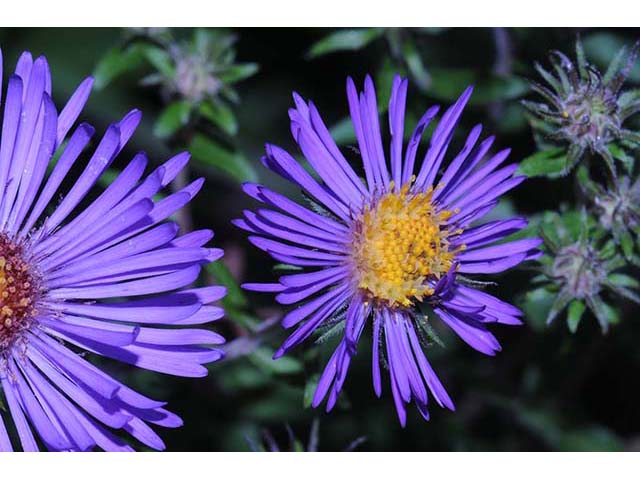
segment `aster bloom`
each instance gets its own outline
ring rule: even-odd
[[[358,93],[352,79],[347,80],[347,97],[364,170],[364,181],[354,171],[332,139],[314,104],[294,93],[295,108],[289,111],[293,136],[317,177],[313,176],[288,153],[275,145],[267,145],[263,162],[266,167],[298,186],[314,205],[309,209],[263,186],[252,183],[244,185],[245,192],[270,208],[244,212],[246,217],[234,223],[253,234],[249,241],[279,261],[306,270],[281,276],[276,284],[244,284],[248,290],[276,292],[279,304],[296,306],[282,320],[283,327],[297,327],[273,357],[280,357],[312,335],[318,328],[344,320],[344,333],[319,380],[312,404],[317,407],[328,395],[327,411],[334,407],[367,322],[372,324],[373,352],[372,367],[374,392],[380,397],[382,390],[381,357],[386,356],[393,399],[402,426],[406,421],[406,405],[413,401],[427,420],[428,389],[439,405],[453,410],[455,406],[425,357],[422,342],[425,317],[419,310],[428,306],[463,340],[478,351],[493,356],[501,347],[487,328],[487,323],[521,324],[519,309],[467,284],[466,275],[498,273],[538,256],[539,239],[526,239],[494,244],[528,224],[523,217],[494,221],[480,225],[473,224],[497,205],[499,197],[522,182],[525,177],[513,177],[517,164],[502,166],[510,150],[504,150],[486,159],[494,138],[490,137],[478,144],[482,126],[474,127],[461,150],[445,168],[441,168],[457,123],[473,89],[468,88],[454,105],[444,113],[433,134],[422,163],[416,164],[417,151],[423,132],[438,113],[438,107],[429,108],[417,124],[402,155],[407,81],[395,76],[388,109],[390,136],[389,157],[385,156],[373,81],[367,76],[363,93]]]
[[[71,168],[80,166],[79,157],[93,137],[94,129],[83,122],[68,136],[90,93],[92,78],[84,80],[59,114],[51,98],[51,75],[45,58],[23,53],[8,81],[0,143],[0,399],[0,450],[9,451],[15,447],[8,432],[12,431],[24,450],[33,451],[43,447],[50,450],[132,450],[122,437],[132,437],[152,449],[164,449],[163,443],[150,426],[180,427],[181,419],[164,408],[165,404],[132,390],[91,363],[92,356],[107,357],[145,369],[183,377],[201,377],[208,373],[203,364],[220,359],[223,352],[214,347],[225,340],[210,330],[180,327],[203,324],[222,317],[222,309],[207,305],[225,295],[222,286],[182,289],[197,280],[201,266],[222,256],[222,250],[203,247],[213,236],[207,229],[179,236],[177,224],[164,221],[193,198],[203,184],[201,179],[158,201],[154,199],[188,163],[188,153],[178,154],[143,179],[147,158],[139,152],[102,194],[89,198],[92,187],[127,143],[141,119],[140,111],[133,111],[108,128],[77,177],[69,182]],[[51,157],[59,153],[55,166]]]

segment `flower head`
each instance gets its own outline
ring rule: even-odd
[[[156,41],[162,48],[146,45],[151,62],[159,71],[147,77],[143,82],[149,85],[160,84],[170,99],[176,97],[195,105],[214,99],[219,96],[234,102],[239,98],[231,86],[235,83],[249,77],[257,71],[257,65],[251,63],[243,64],[236,63],[235,44],[237,40],[236,36],[222,30],[218,30],[198,28],[193,30],[193,39],[174,40],[170,31],[160,32],[164,35]]]
[[[640,44],[636,44],[629,53],[625,47],[615,56],[604,75],[599,72],[597,68],[587,62],[579,40],[576,45],[577,59],[576,64],[560,51],[553,51],[550,58],[556,77],[537,63],[536,68],[549,87],[531,81],[532,89],[544,99],[546,103],[524,102],[525,106],[540,120],[532,122],[549,138],[568,146],[567,163],[564,173],[568,173],[580,160],[586,151],[599,155],[615,177],[616,170],[609,146],[612,142],[619,141],[633,148],[637,148],[640,143],[640,139],[637,134],[624,128],[623,123],[631,116],[640,110],[640,102],[636,91],[624,92],[622,88],[635,62]]]
[[[603,228],[612,233],[614,239],[621,247],[626,258],[633,261],[634,257],[635,244],[640,236],[640,177],[634,180],[628,176],[622,176],[613,184],[606,188],[590,179],[585,169],[579,169],[578,173],[579,185],[591,203],[591,209]]]
[[[283,327],[298,327],[274,355],[279,357],[337,318],[345,324],[344,335],[319,380],[313,403],[317,407],[328,394],[327,410],[335,405],[366,324],[373,325],[373,382],[376,395],[382,394],[381,355],[386,355],[394,401],[402,425],[406,420],[406,405],[414,400],[423,416],[428,419],[427,388],[439,405],[454,409],[453,404],[425,357],[421,341],[424,322],[420,307],[428,306],[467,343],[484,354],[493,355],[501,346],[487,328],[488,323],[521,324],[519,309],[466,284],[466,275],[498,273],[538,256],[539,239],[525,239],[492,245],[527,225],[521,217],[475,225],[477,221],[496,206],[499,197],[522,182],[525,177],[513,177],[517,164],[502,166],[510,151],[504,150],[486,158],[494,140],[492,136],[479,143],[481,125],[474,127],[462,148],[445,168],[444,160],[459,119],[472,91],[470,87],[444,114],[434,132],[422,163],[416,165],[416,156],[422,134],[438,113],[438,107],[429,108],[415,127],[407,146],[403,148],[404,118],[408,81],[397,76],[394,80],[389,104],[390,154],[385,156],[373,81],[367,76],[364,92],[358,93],[351,78],[347,83],[348,102],[362,160],[364,180],[351,167],[331,137],[314,104],[294,94],[296,108],[290,110],[291,128],[295,140],[316,175],[312,175],[289,154],[275,145],[267,145],[267,155],[262,159],[265,166],[300,187],[313,204],[309,209],[261,185],[250,183],[244,187],[247,193],[270,208],[249,212],[236,225],[252,233],[250,241],[280,262],[310,270],[280,277],[276,284],[245,284],[246,289],[277,292],[277,301],[284,305],[298,305],[283,318]]]
[[[543,274],[534,280],[544,285],[540,288],[553,294],[553,300],[547,315],[547,324],[552,323],[566,308],[568,326],[572,333],[576,331],[585,311],[590,310],[598,321],[603,332],[606,332],[617,316],[614,307],[607,304],[608,296],[620,297],[640,304],[640,283],[634,278],[624,273],[628,266],[624,258],[618,253],[613,240],[606,238],[607,231],[589,214],[570,211],[561,215],[554,213],[547,213],[541,222],[541,233],[545,239],[545,248],[549,254],[540,259],[540,268]]]
[[[109,127],[70,189],[62,186],[94,134],[94,128],[83,122],[67,137],[89,96],[93,79],[84,80],[60,113],[51,99],[51,78],[46,59],[24,52],[8,82],[0,144],[0,399],[7,408],[0,411],[0,450],[12,450],[19,442],[24,450],[37,450],[40,444],[51,450],[129,450],[126,435],[154,449],[165,447],[149,424],[172,428],[182,425],[179,417],[163,408],[165,404],[137,393],[90,362],[95,354],[149,370],[178,376],[199,377],[208,373],[203,364],[222,358],[222,351],[214,347],[225,339],[208,329],[174,328],[202,324],[222,317],[222,309],[206,305],[224,296],[223,287],[183,288],[197,280],[201,266],[222,256],[222,250],[203,247],[213,236],[207,229],[179,236],[177,224],[164,221],[192,199],[202,185],[202,179],[160,200],[153,200],[189,162],[187,153],[178,154],[143,179],[147,158],[140,152],[102,193],[91,201],[89,192],[131,137],[142,116],[135,110]],[[13,442],[8,433],[11,420],[18,436]],[[60,157],[47,175],[54,154]],[[53,196],[63,199],[54,205]]]

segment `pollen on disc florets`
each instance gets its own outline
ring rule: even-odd
[[[39,294],[39,283],[37,274],[25,258],[23,245],[12,240],[4,234],[0,232],[0,355],[15,343],[22,335],[28,329],[32,326],[36,313],[36,305]]]
[[[450,269],[457,251],[451,251],[448,239],[450,233],[443,226],[453,212],[437,209],[433,202],[433,191],[430,187],[426,192],[411,192],[411,183],[405,184],[398,192],[391,183],[389,190],[371,205],[366,207],[360,216],[355,220],[353,229],[352,260],[359,288],[368,300],[391,307],[411,307],[414,303],[434,293],[429,280],[438,279]]]

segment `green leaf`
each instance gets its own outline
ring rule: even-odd
[[[527,320],[534,329],[540,331],[546,327],[546,318],[555,298],[555,294],[544,287],[540,287],[526,293],[523,308],[525,311]]]
[[[604,303],[602,299],[599,295],[595,295],[586,299],[587,304],[597,319],[603,333],[607,333],[609,328],[609,324],[612,323],[612,314],[613,309]]]
[[[604,428],[597,426],[577,430],[573,430],[563,434],[559,446],[559,450],[571,452],[603,452],[607,451],[616,452],[621,452],[624,448],[624,442],[612,432]]]
[[[534,67],[541,77],[557,92],[561,91],[562,87],[556,78],[549,72],[539,63],[535,61]]]
[[[144,57],[141,50],[135,44],[123,50],[119,48],[110,49],[100,60],[94,70],[93,75],[95,80],[93,84],[97,91],[104,88],[112,81],[123,74],[140,66],[144,62]]]
[[[621,319],[619,311],[615,308],[603,302],[602,303],[602,310],[606,315],[608,319],[608,323],[614,325],[619,324]]]
[[[572,334],[576,332],[581,319],[586,307],[584,303],[578,300],[573,300],[570,304],[568,309],[567,322],[568,327]]]
[[[603,82],[606,84],[609,84],[620,70],[624,67],[625,62],[627,54],[627,49],[624,45],[615,55],[609,64],[603,78]]]
[[[257,368],[243,357],[243,361],[225,361],[224,364],[223,372],[215,372],[221,374],[216,377],[224,389],[237,392],[242,392],[246,390],[253,390],[263,388],[268,388],[270,381],[270,376],[266,375],[263,371]],[[209,368],[213,370],[220,367],[216,364],[211,364]]]
[[[184,101],[176,101],[169,104],[161,113],[154,126],[154,134],[161,138],[167,138],[173,136],[178,130],[187,125],[189,120],[192,106],[190,102]]]
[[[640,289],[640,282],[635,278],[628,275],[623,274],[619,273],[612,273],[607,277],[608,281],[612,284],[620,287]]]
[[[385,59],[381,67],[376,74],[375,81],[377,95],[378,111],[381,115],[387,112],[394,78],[397,73],[402,74],[397,66],[388,58]]]
[[[620,146],[614,143],[609,143],[608,147],[612,157],[621,162],[625,169],[629,172],[633,171],[633,166],[636,160],[630,155]]]
[[[203,135],[197,134],[193,138],[189,145],[189,150],[195,160],[201,163],[218,169],[227,174],[239,182],[251,181],[255,182],[258,178],[257,174],[252,164],[240,153],[226,150]]]
[[[242,327],[251,331],[255,331],[260,324],[261,320],[246,312],[245,310],[249,304],[248,299],[238,283],[232,275],[227,266],[222,261],[217,261],[209,264],[205,267],[208,273],[213,276],[218,283],[227,288],[227,293],[221,302],[225,312],[225,317],[231,320]]]
[[[222,301],[225,317],[241,327],[251,332],[255,332],[258,331],[260,326],[263,321],[252,314],[248,313],[244,310],[229,306],[224,298]]]
[[[218,78],[224,83],[229,84],[233,84],[246,79],[257,73],[259,69],[259,65],[255,63],[245,63],[243,64],[239,64],[233,65],[218,73]]]
[[[582,43],[579,37],[576,42],[576,63],[578,67],[579,75],[583,78],[587,78],[588,73],[587,72],[587,62],[586,57]]]
[[[634,241],[629,231],[624,231],[620,236],[620,245],[623,253],[626,259],[630,259],[633,255],[634,245]]]
[[[406,41],[403,45],[402,50],[403,56],[413,80],[421,90],[426,91],[429,87],[431,83],[431,77],[423,63],[422,58],[414,42],[410,41]]]
[[[273,351],[268,347],[260,347],[248,356],[248,357],[251,362],[266,373],[278,375],[289,375],[299,373],[303,370],[302,363],[296,358],[289,356],[285,356],[273,361]]]
[[[330,133],[335,142],[339,145],[352,144],[357,141],[355,133],[352,122],[350,117],[346,117],[339,121],[330,128]]]
[[[156,46],[148,45],[141,46],[141,48],[144,56],[151,65],[163,75],[169,78],[173,78],[175,74],[175,67],[172,59],[168,52]]]
[[[469,101],[470,105],[485,105],[492,102],[510,100],[521,97],[529,91],[529,84],[523,79],[516,77],[484,76],[473,70],[469,69],[437,68],[430,68],[431,80],[431,85],[428,93],[441,101],[454,102],[469,85],[475,85],[474,92]]]
[[[366,46],[374,40],[380,37],[385,30],[381,28],[368,28],[366,29],[344,29],[335,31],[314,44],[307,54],[308,58],[314,58],[338,51],[356,51]]]
[[[238,308],[245,308],[248,304],[248,300],[243,291],[234,278],[226,265],[222,261],[217,261],[207,265],[207,271],[221,284],[227,288],[227,293],[223,301],[224,304]]]
[[[572,295],[567,291],[561,290],[556,297],[547,315],[546,321],[547,325],[551,324],[555,318],[559,313],[565,309],[572,299]]]
[[[220,101],[215,99],[211,99],[213,100],[202,102],[199,108],[199,113],[221,129],[226,133],[232,136],[236,135],[238,130],[238,125],[233,111],[226,105]]]
[[[303,399],[303,408],[309,408],[312,404],[313,399],[320,377],[317,373],[308,379],[305,385]]]
[[[540,151],[526,158],[520,163],[517,174],[525,175],[529,177],[544,176],[551,178],[555,178],[564,174],[567,166],[567,161],[564,149],[559,148]]]

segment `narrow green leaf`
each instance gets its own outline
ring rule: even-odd
[[[455,101],[468,85],[475,85],[474,93],[468,102],[473,105],[485,105],[492,102],[517,99],[529,91],[529,83],[522,79],[517,77],[484,76],[470,69],[440,68],[430,68],[431,84],[428,93],[440,100],[450,102]]]
[[[620,312],[616,308],[609,305],[603,302],[601,306],[602,310],[606,315],[608,319],[609,324],[615,325],[620,323]]]
[[[572,301],[572,296],[569,292],[562,290],[558,294],[553,303],[547,315],[546,321],[547,325],[551,324],[552,322],[559,313],[566,308],[568,304]]]
[[[620,161],[624,167],[627,172],[632,172],[635,162],[635,158],[628,154],[625,149],[615,143],[611,143],[607,146],[609,147],[609,152],[613,158]]]
[[[617,286],[628,288],[640,289],[640,282],[635,278],[628,275],[623,274],[619,273],[611,273],[607,278],[610,283]]]
[[[403,55],[412,78],[419,88],[424,91],[428,89],[431,83],[431,77],[423,63],[422,58],[414,42],[410,41],[406,41],[403,45],[402,50]]]
[[[576,42],[576,63],[578,67],[579,75],[580,73],[581,78],[586,78],[588,74],[587,71],[587,62],[583,46],[581,40],[578,38]]]
[[[331,136],[338,145],[352,144],[356,142],[356,137],[352,122],[349,117],[345,117],[332,126],[330,129]]]
[[[629,231],[624,231],[620,236],[620,245],[625,258],[630,259],[633,255],[634,245],[634,241]]]
[[[248,300],[243,291],[232,275],[226,265],[222,261],[217,261],[207,265],[206,269],[219,283],[227,288],[227,293],[223,301],[227,305],[239,308],[245,308],[248,304]]]
[[[584,303],[578,300],[573,300],[570,304],[568,309],[567,320],[567,325],[572,334],[576,332],[581,319],[586,307]]]
[[[334,52],[339,51],[356,51],[366,46],[374,40],[380,37],[385,30],[381,28],[368,28],[366,29],[346,29],[338,30],[328,35],[313,45],[307,54],[308,58],[314,58]]]
[[[195,160],[201,163],[218,169],[227,174],[239,182],[252,181],[257,181],[258,177],[253,165],[240,153],[226,150],[203,135],[197,133],[192,140],[189,146],[189,150]]]
[[[242,64],[235,64],[218,73],[218,78],[224,83],[229,84],[233,84],[246,79],[257,73],[259,69],[259,65],[255,63],[246,63]]]
[[[309,408],[312,404],[313,399],[319,380],[320,376],[317,374],[310,376],[305,385],[303,399],[303,408]]]
[[[188,101],[176,101],[169,104],[162,112],[158,118],[154,126],[154,134],[161,138],[167,138],[173,136],[176,132],[187,124],[189,120],[192,106]]]
[[[543,78],[555,91],[555,92],[559,92],[562,88],[560,84],[554,76],[542,67],[542,65],[535,61],[534,66],[536,70]]]
[[[224,310],[225,317],[241,327],[251,332],[255,332],[259,330],[262,320],[252,315],[241,309],[239,309],[229,305],[229,302],[224,299],[223,298],[222,303]]]
[[[531,177],[542,176],[546,176],[551,178],[555,178],[562,175],[565,171],[567,166],[567,159],[562,148],[539,151],[526,158],[520,163],[517,174],[525,175]]]
[[[586,299],[587,304],[596,317],[603,333],[607,333],[609,328],[609,324],[612,323],[612,310],[609,306],[605,304],[601,297],[599,295],[595,295]]]
[[[627,49],[624,45],[615,55],[609,64],[603,78],[603,83],[608,84],[612,80],[624,65],[624,61],[627,54]]]
[[[540,287],[526,293],[523,305],[526,315],[527,322],[537,331],[542,331],[546,326],[545,320],[555,298],[555,294],[544,287]]]
[[[376,74],[375,79],[378,107],[378,111],[381,115],[387,112],[394,78],[396,74],[401,74],[397,65],[394,64],[389,58],[385,58],[384,62]]]
[[[303,370],[302,363],[296,358],[289,356],[285,356],[273,361],[273,351],[268,347],[259,347],[252,353],[248,357],[251,362],[266,373],[277,375],[289,375],[299,373]]]
[[[215,99],[201,103],[199,110],[200,114],[228,134],[232,136],[237,134],[238,126],[234,113],[229,107],[220,101]]]
[[[175,74],[175,67],[172,59],[169,53],[159,47],[151,45],[145,45],[140,47],[144,56],[151,65],[162,74],[168,78],[172,78]]]
[[[607,451],[616,452],[624,451],[625,445],[622,439],[618,437],[612,432],[603,427],[595,426],[578,430],[573,430],[563,433],[559,446],[559,450],[567,452],[603,452]]]
[[[616,285],[609,283],[605,284],[618,295],[631,301],[635,303],[640,304],[640,295],[633,291],[624,287]]]
[[[96,90],[100,90],[104,88],[115,79],[123,74],[140,66],[144,62],[144,57],[140,49],[136,45],[133,45],[123,50],[119,48],[114,48],[109,51],[100,59],[93,72],[94,80],[94,86]]]

